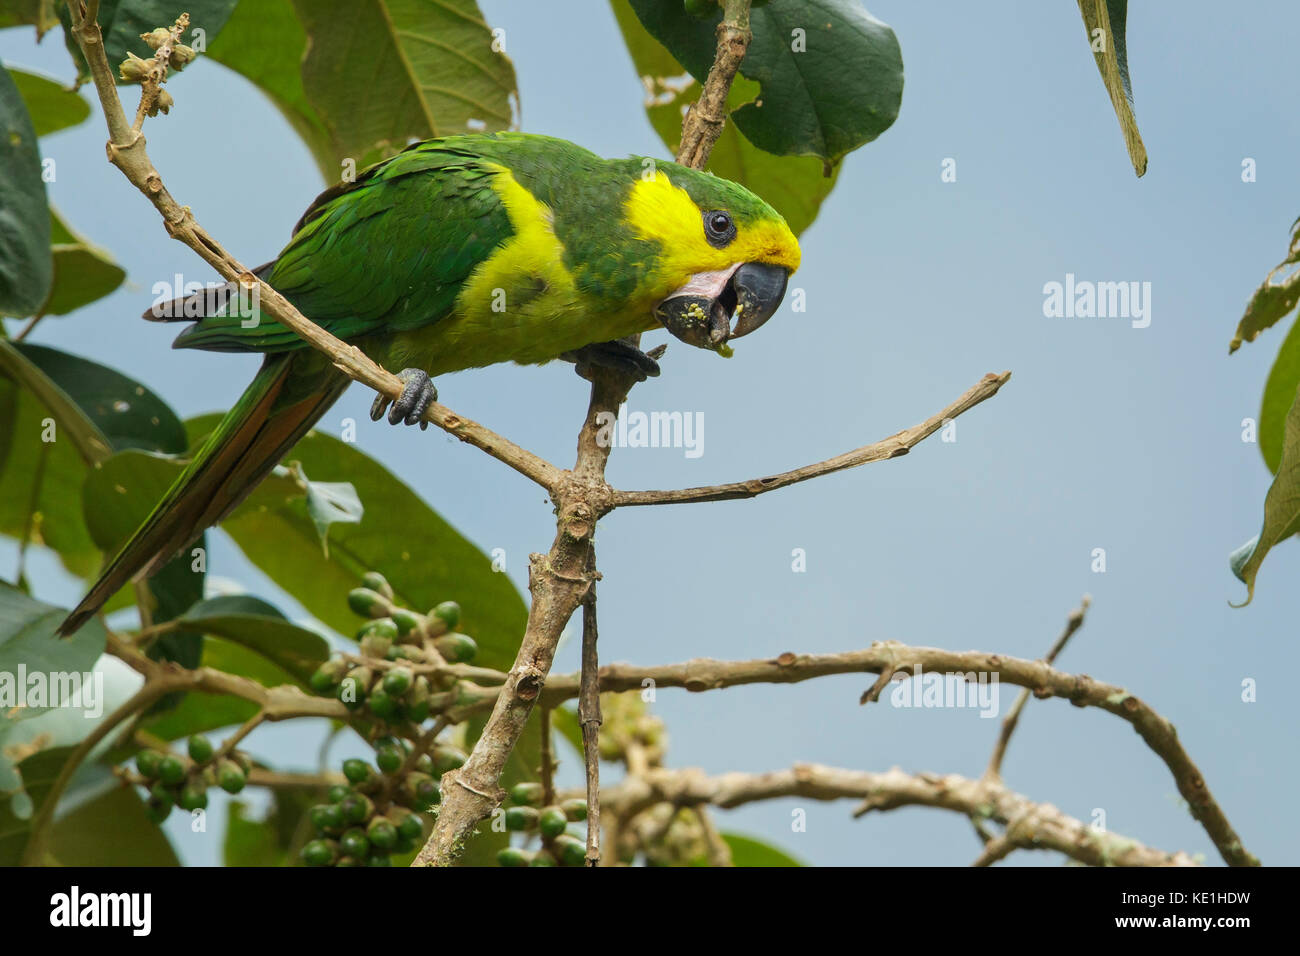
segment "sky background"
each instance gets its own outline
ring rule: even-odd
[[[601,659],[645,664],[851,650],[881,639],[1038,658],[1086,591],[1094,605],[1059,666],[1127,687],[1169,718],[1247,847],[1267,863],[1300,865],[1294,708],[1286,694],[1300,658],[1294,639],[1300,547],[1286,542],[1267,558],[1252,606],[1227,568],[1228,553],[1257,532],[1269,475],[1240,422],[1255,415],[1281,329],[1228,357],[1227,344],[1250,293],[1286,250],[1289,225],[1300,211],[1293,67],[1300,6],[1279,1],[1239,4],[1230,16],[1210,2],[1132,5],[1127,37],[1138,121],[1151,158],[1147,176],[1136,180],[1073,3],[871,2],[868,9],[898,32],[907,76],[899,120],[880,139],[848,157],[836,188],[802,241],[806,313],[783,310],[727,362],[672,340],[661,377],[634,389],[631,408],[704,413],[704,455],[690,460],[681,449],[617,449],[608,476],[618,488],[689,486],[764,475],[841,453],[926,419],[990,371],[1014,371],[1001,394],[958,419],[956,443],[928,440],[903,459],[878,463],[747,501],[618,511],[600,526]],[[852,674],[789,686],[753,686],[703,694],[663,689],[652,709],[669,724],[671,765],[758,772],[810,761],[853,769],[981,773],[1000,723],[969,709],[908,709],[856,703],[873,676]],[[254,373],[257,358],[168,350],[176,329],[137,321],[158,279],[211,278],[103,157],[104,128],[97,118],[42,142],[59,167],[50,195],[72,226],[113,253],[130,274],[121,290],[70,317],[44,320],[32,340],[82,354],[147,382],[184,417],[230,407]],[[177,110],[148,124],[150,153],[173,194],[244,263],[272,259],[324,182],[288,124],[249,83],[203,58],[176,85]],[[1102,808],[1108,828],[1156,847],[1220,857],[1182,805],[1169,772],[1123,720],[1059,700],[1030,701],[1003,768],[1010,787],[1086,821]],[[666,155],[642,110],[642,88],[605,4],[483,0],[488,23],[504,28],[521,89],[523,130],[569,138],[605,155]],[[359,447],[391,468],[482,549],[504,548],[509,575],[524,589],[527,553],[550,546],[552,509],[526,479],[447,436],[369,424],[370,393],[355,384],[322,424],[357,418]],[[780,800],[718,814],[721,828],[766,838],[809,864],[967,864],[979,850],[966,819],[919,807],[851,820],[852,804]],[[570,465],[589,390],[568,364],[495,368],[439,379],[442,401],[560,464]],[[1070,274],[1087,280],[1151,282],[1152,323],[1043,317],[1043,285]],[[257,730],[248,749],[285,769],[314,767],[321,727],[298,722]],[[67,79],[72,69],[56,30],[37,48],[28,29],[0,32],[0,60]],[[219,533],[212,536],[209,571],[298,611]],[[39,554],[30,569],[43,599],[71,605],[82,585]],[[169,824],[187,863],[220,861],[220,827],[196,836]],[[555,669],[577,670],[577,641],[563,645]],[[1057,855],[1018,853],[1009,863],[1057,865]],[[581,761],[567,751],[562,780],[578,781]],[[1242,158],[1257,160],[1258,181],[1241,182]],[[957,182],[940,182],[944,158],[957,159]],[[807,832],[792,832],[793,809],[807,809]],[[806,550],[807,572],[791,571],[793,548]],[[1242,702],[1244,679],[1257,682],[1257,702]],[[1097,547],[1106,549],[1106,573],[1091,570]],[[1003,713],[1019,691],[1002,688]],[[16,560],[3,541],[0,568]]]

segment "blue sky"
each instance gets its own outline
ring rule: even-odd
[[[1209,2],[1132,6],[1128,37],[1137,115],[1151,159],[1146,177],[1135,179],[1073,3],[875,2],[868,8],[898,31],[907,77],[897,124],[849,159],[817,222],[802,236],[806,313],[782,312],[726,361],[672,342],[662,376],[633,391],[631,408],[704,414],[705,453],[690,459],[679,449],[619,449],[608,474],[619,488],[687,486],[768,474],[859,446],[930,416],[989,371],[1014,371],[1001,395],[958,420],[956,442],[928,441],[909,455],[747,501],[616,512],[600,528],[602,659],[648,663],[858,649],[877,639],[1038,657],[1086,591],[1095,603],[1060,666],[1128,687],[1170,719],[1247,846],[1268,863],[1300,863],[1290,678],[1300,661],[1294,640],[1300,549],[1286,542],[1266,561],[1253,605],[1232,610],[1245,591],[1227,570],[1227,554],[1256,532],[1269,476],[1254,445],[1241,441],[1241,419],[1254,415],[1280,330],[1228,357],[1227,344],[1250,291],[1282,256],[1300,201],[1293,163],[1300,147],[1291,86],[1300,8],[1282,1],[1241,4],[1230,18]],[[999,724],[970,710],[858,706],[867,675],[694,695],[663,690],[653,708],[669,725],[672,765],[759,772],[808,760],[843,767],[980,774]],[[154,283],[179,271],[209,278],[103,157],[103,127],[97,121],[47,139],[59,168],[50,194],[74,228],[113,251],[131,277],[120,291],[69,318],[43,321],[33,339],[86,355],[149,382],[184,416],[229,407],[254,373],[256,358],[168,350],[173,329],[137,321]],[[203,59],[176,83],[177,110],[148,126],[150,153],[172,192],[245,263],[272,259],[323,182],[288,126],[248,83]],[[1030,702],[1003,769],[1010,787],[1088,821],[1101,808],[1109,828],[1163,849],[1218,855],[1182,806],[1168,771],[1122,720],[1055,700]],[[663,154],[611,14],[599,3],[568,19],[549,4],[486,0],[488,22],[504,28],[520,81],[523,129],[569,138],[605,155]],[[527,553],[546,548],[554,531],[550,507],[525,479],[446,436],[363,425],[359,446],[391,467],[483,549],[504,548],[510,575],[523,588]],[[978,848],[965,819],[919,808],[851,820],[852,804],[778,801],[721,814],[722,827],[764,837],[811,864],[966,864]],[[567,365],[502,367],[440,379],[442,401],[564,465],[570,462],[588,391]],[[1043,316],[1043,286],[1073,273],[1080,280],[1150,282],[1151,323]],[[71,68],[55,34],[37,49],[27,31],[0,32],[0,60],[67,78]],[[251,749],[288,767],[313,764],[319,727],[259,729]],[[210,569],[293,607],[218,534]],[[43,598],[72,603],[79,585],[40,556],[34,568]],[[355,385],[325,420],[362,419],[372,396]],[[213,835],[176,834],[189,861],[219,859]],[[567,642],[555,667],[576,670],[577,642]],[[808,810],[807,832],[790,831],[794,808]],[[943,159],[957,160],[957,182],[940,182]],[[1244,157],[1257,160],[1258,181],[1241,182]],[[792,549],[806,551],[807,571],[791,571]],[[1057,858],[1022,853],[1011,862],[1053,864]],[[1106,549],[1106,573],[1093,573],[1093,549]],[[1256,681],[1258,701],[1242,702],[1242,681]]]

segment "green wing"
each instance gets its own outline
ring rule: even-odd
[[[307,317],[343,340],[414,329],[435,323],[450,313],[460,289],[475,267],[513,234],[506,211],[490,182],[495,173],[476,152],[452,139],[423,142],[363,172],[354,182],[338,184],[320,195],[297,224],[293,238],[275,262],[259,273]],[[258,315],[256,323],[226,308],[226,313],[204,317],[179,336],[174,347],[225,351],[282,352],[308,347],[299,336],[267,315]]]

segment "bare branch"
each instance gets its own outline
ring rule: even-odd
[[[792,769],[760,774],[732,773],[711,777],[698,770],[651,768],[605,790],[604,799],[611,812],[625,819],[658,803],[695,807],[702,805],[730,808],[761,800],[796,797],[828,801],[847,798],[864,798],[854,816],[906,806],[929,806],[997,822],[1005,826],[1002,838],[1010,848],[1056,850],[1075,860],[1095,866],[1193,866],[1197,863],[1184,852],[1169,853],[1142,845],[1125,837],[1095,829],[1047,804],[1038,804],[992,780],[974,780],[956,775],[908,774],[896,768],[883,773],[845,770],[812,764],[796,764]],[[1000,845],[988,854],[990,859],[1005,848]]]
[[[779,488],[871,462],[895,458],[908,453],[916,444],[943,427],[945,423],[993,396],[1011,377],[1010,371],[999,374],[990,373],[950,405],[921,423],[899,432],[891,437],[820,462],[772,476],[712,486],[662,491],[614,491],[613,502],[615,507],[687,503],[750,498]]]
[[[725,127],[727,98],[736,73],[747,51],[752,35],[749,24],[751,0],[723,0],[724,16],[717,28],[717,45],[714,60],[698,101],[691,106],[684,121],[682,138],[676,158],[677,163],[703,170],[713,147]]]

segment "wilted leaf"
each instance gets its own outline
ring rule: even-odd
[[[1133,97],[1127,59],[1126,32],[1127,0],[1077,0],[1086,27],[1088,40],[1120,125],[1135,173],[1140,177],[1146,172],[1148,162],[1147,153],[1139,132],[1133,109]]]
[[[1271,271],[1253,295],[1241,320],[1229,347],[1230,353],[1235,352],[1243,342],[1251,342],[1264,330],[1272,326],[1292,311],[1300,300],[1300,218],[1292,226],[1293,232],[1289,253],[1285,259]]]

